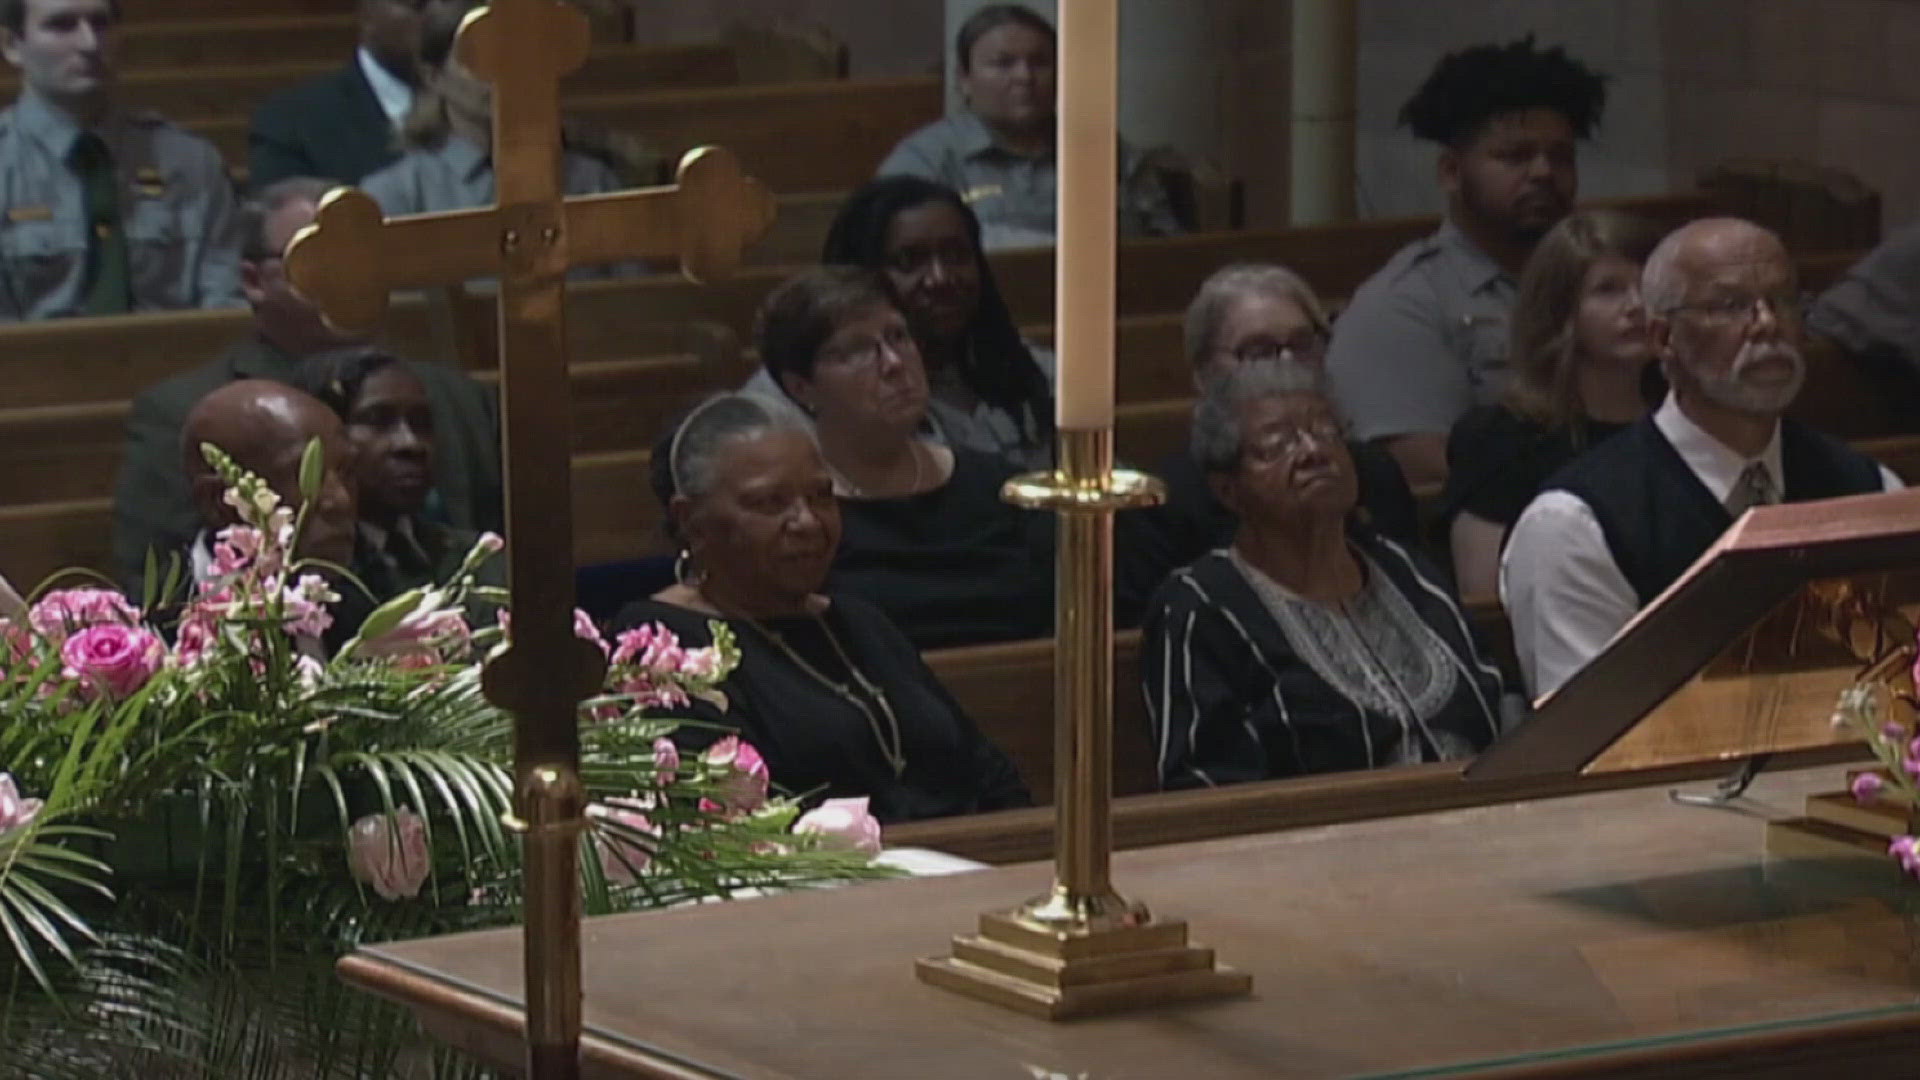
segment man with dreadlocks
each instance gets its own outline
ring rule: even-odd
[[[1505,387],[1508,316],[1520,270],[1536,243],[1571,209],[1577,190],[1576,141],[1587,138],[1599,121],[1605,98],[1604,79],[1559,49],[1537,49],[1530,37],[1510,44],[1476,46],[1445,56],[1398,115],[1417,137],[1439,143],[1438,179],[1448,205],[1440,230],[1403,248],[1359,289],[1334,328],[1327,364],[1334,394],[1354,424],[1356,437],[1385,443],[1413,484],[1439,482],[1446,474],[1446,437],[1454,421],[1473,405],[1495,402]]]

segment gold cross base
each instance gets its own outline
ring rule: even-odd
[[[1059,929],[1037,922],[1024,909],[981,915],[979,934],[955,937],[951,956],[921,959],[915,968],[922,982],[1043,1019],[1056,1020],[1107,1014],[1174,1003],[1247,995],[1251,990],[1251,975],[1216,965],[1213,949],[1188,942],[1186,922],[1174,920],[1090,929]]]

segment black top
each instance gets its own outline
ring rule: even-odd
[[[1213,552],[1174,574],[1152,599],[1143,627],[1143,679],[1163,786],[1191,787],[1465,757],[1489,744],[1498,732],[1502,686],[1498,671],[1480,658],[1460,610],[1435,572],[1397,543],[1356,529],[1351,538],[1368,576],[1362,594],[1333,608],[1294,597],[1279,599],[1279,614],[1227,551]]]
[[[1629,425],[1588,420],[1585,424],[1582,442],[1577,447],[1572,430],[1556,430],[1501,405],[1478,406],[1461,417],[1450,433],[1447,449],[1448,473],[1437,519],[1438,527],[1445,529],[1457,514],[1464,511],[1493,524],[1510,527],[1550,477],[1583,453]]]
[[[1031,798],[1009,759],[983,736],[923,662],[914,647],[876,608],[852,597],[836,596],[823,616],[763,620],[757,626],[745,620],[727,619],[741,650],[741,664],[721,686],[731,706],[724,714],[698,701],[685,714],[735,730],[764,756],[774,785],[811,803],[830,797],[870,797],[870,811],[882,822],[914,820],[1028,805]],[[619,629],[657,621],[673,631],[688,648],[711,644],[710,616],[653,599],[629,604],[614,622]],[[904,771],[897,777],[874,730],[876,720],[891,739],[884,711],[861,691],[828,636],[829,631],[863,676],[884,694],[899,722]],[[863,701],[873,718],[797,664],[769,635],[776,635],[825,678],[844,685]],[[698,749],[720,737],[717,730],[687,725],[675,737],[684,746]]]
[[[1000,499],[1000,486],[1018,470],[1002,459],[962,447],[953,447],[954,470],[947,482],[930,491],[902,498],[841,500],[843,534],[826,589],[835,595],[852,595],[878,607],[920,649],[1042,637],[1052,633],[1053,574],[1053,515],[1015,508]]]
[[[1115,545],[1116,621],[1122,628],[1138,625],[1149,598],[1176,569],[1231,541],[1238,520],[1214,495],[1203,468],[1186,452],[1179,452],[1163,460],[1156,474],[1167,486],[1167,501],[1159,507],[1123,512],[1115,517]],[[1394,457],[1381,445],[1353,442],[1347,445],[1356,467],[1360,508],[1365,511],[1368,525],[1373,532],[1412,544],[1420,542],[1417,504]]]
[[[267,99],[253,114],[249,132],[249,185],[255,192],[280,179],[301,176],[355,183],[400,157],[393,127],[361,69],[357,55],[342,68],[288,88]]]
[[[1581,498],[1592,509],[1614,561],[1645,607],[1675,580],[1731,526],[1733,519],[1723,504],[1709,491],[1649,416],[1560,471],[1544,487],[1565,490]],[[1882,491],[1884,484],[1878,464],[1844,444],[1788,419],[1780,421],[1784,501],[1797,502]]]

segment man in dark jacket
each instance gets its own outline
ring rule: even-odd
[[[201,523],[180,465],[180,432],[190,409],[211,391],[238,378],[293,382],[304,358],[358,342],[337,333],[287,281],[281,253],[295,232],[313,220],[317,202],[330,184],[311,178],[292,178],[270,186],[244,205],[240,216],[245,234],[240,283],[254,314],[254,332],[205,365],[183,372],[145,390],[133,400],[126,448],[116,486],[113,537],[114,574],[123,587],[139,588],[149,547],[163,559],[191,539]],[[442,364],[412,362],[409,366],[427,388],[438,438],[434,485],[426,513],[445,524],[473,530],[500,530],[503,517],[497,407],[491,392],[460,371]]]
[[[423,0],[359,0],[361,42],[355,56],[344,67],[288,89],[269,99],[255,111],[249,133],[249,183],[255,191],[292,176],[320,177],[352,184],[398,158],[396,131],[410,109],[417,81],[416,61]]]

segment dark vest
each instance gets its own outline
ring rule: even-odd
[[[1594,512],[1612,557],[1644,606],[1665,589],[1732,525],[1732,517],[1688,466],[1649,415],[1569,464],[1545,484],[1542,490],[1565,490],[1582,499]],[[1799,502],[1882,491],[1883,483],[1878,464],[1841,442],[1786,419],[1780,421],[1785,502]]]

